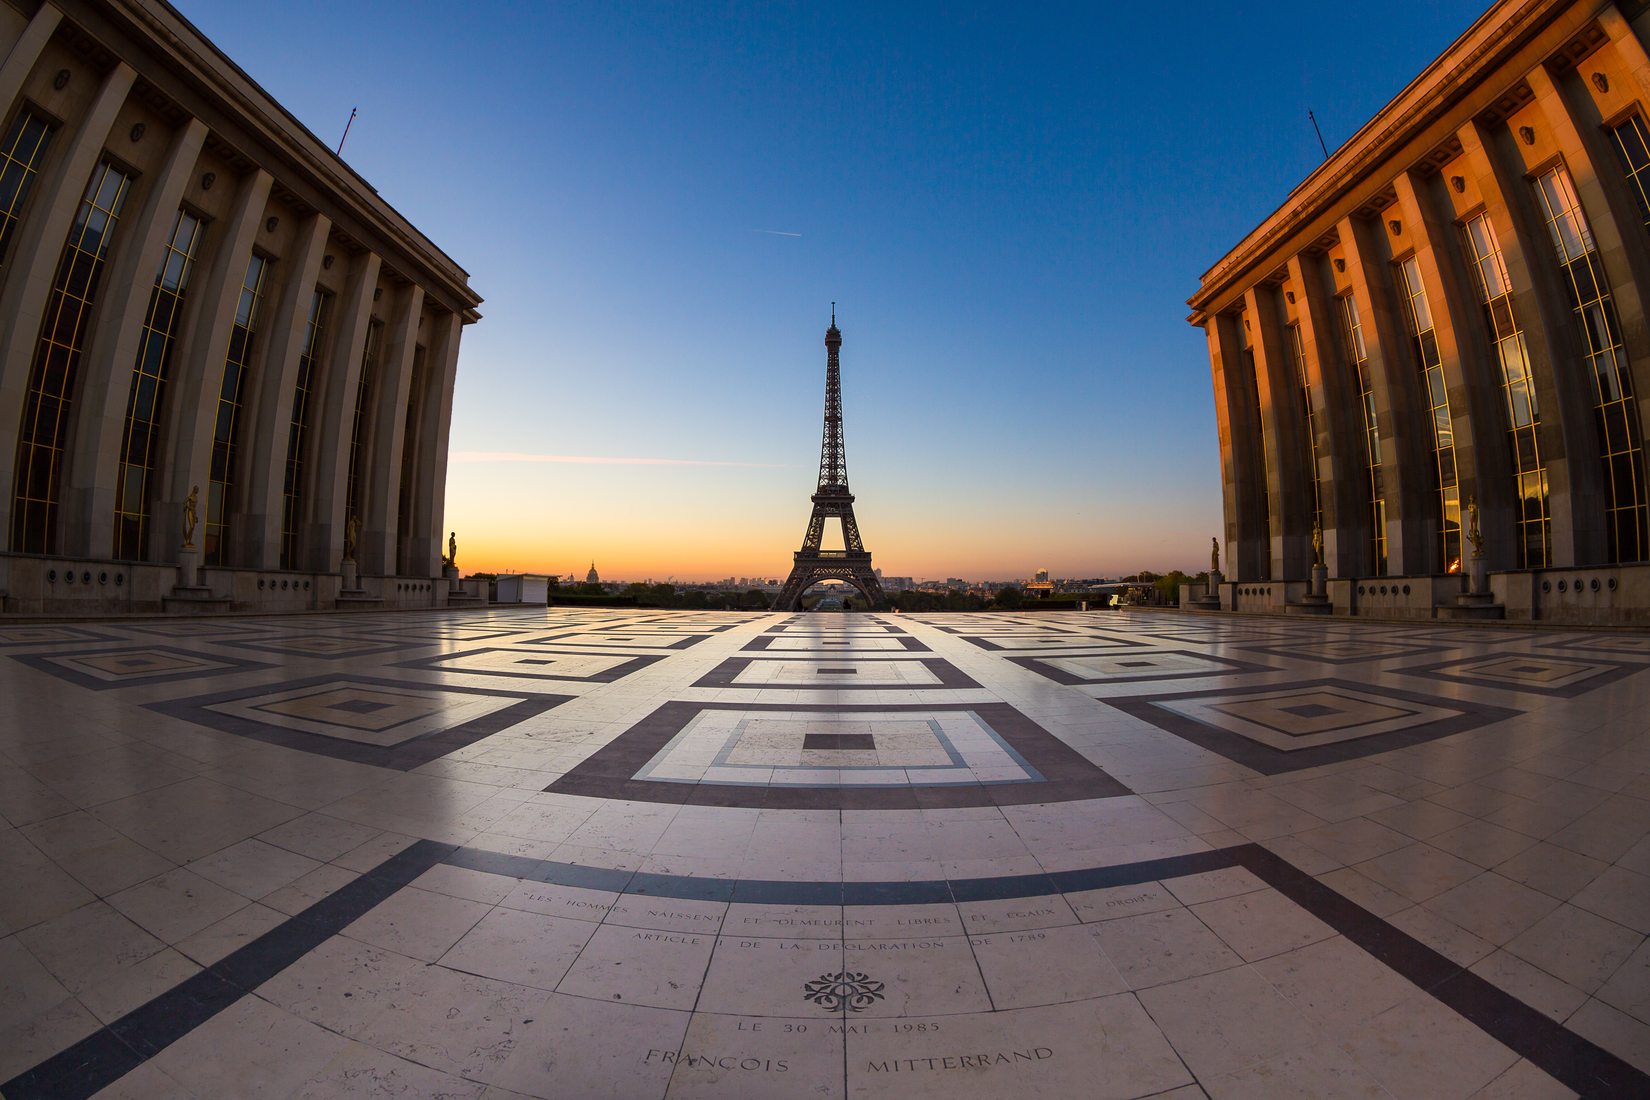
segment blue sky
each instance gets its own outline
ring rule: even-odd
[[[1007,578],[1041,568],[1076,577],[1200,565],[1221,522],[1218,452],[1204,338],[1183,319],[1198,278],[1322,159],[1306,113],[1313,109],[1333,150],[1480,15],[1482,3],[1187,5],[947,5],[282,3],[278,16],[253,4],[183,1],[179,9],[329,146],[358,107],[343,158],[471,274],[485,319],[465,333],[453,422],[447,508],[467,569],[516,568],[643,578],[783,575],[804,528],[818,462],[825,327],[834,298],[841,330],[849,471],[864,539],[887,574]]]

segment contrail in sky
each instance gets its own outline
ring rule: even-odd
[[[758,229],[754,232],[770,235],[795,238],[800,238],[804,235],[800,232],[780,231],[766,229]]]
[[[578,464],[593,465],[619,465],[769,468],[787,468],[786,464],[778,464],[677,458],[617,457],[539,454],[514,452],[457,451],[449,455],[450,462],[480,463],[485,462]]]

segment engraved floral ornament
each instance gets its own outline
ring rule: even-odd
[[[804,998],[830,1012],[842,1011],[859,1012],[884,997],[884,982],[870,979],[866,973],[842,971],[804,983]]]

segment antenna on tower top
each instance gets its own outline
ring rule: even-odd
[[[835,321],[835,304],[834,300],[831,304],[831,323],[834,327]]]

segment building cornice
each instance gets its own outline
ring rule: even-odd
[[[1594,21],[1609,2],[1577,3],[1573,0],[1500,0],[1292,191],[1288,200],[1202,275],[1200,288],[1189,300],[1191,324],[1203,325],[1211,314],[1229,307],[1246,289],[1333,229],[1340,219],[1375,199],[1394,177],[1418,164],[1463,122],[1485,112],[1508,88],[1487,83],[1539,37],[1555,34],[1568,38]],[[1537,57],[1517,71],[1525,72],[1545,59]]]
[[[131,65],[146,85],[178,101],[177,106],[207,124],[214,138],[258,166],[268,169],[277,181],[277,192],[327,216],[336,232],[379,255],[389,269],[423,287],[428,300],[461,315],[466,322],[477,320],[481,298],[468,286],[468,273],[417,229],[358,174],[165,0],[52,0],[69,23]]]

